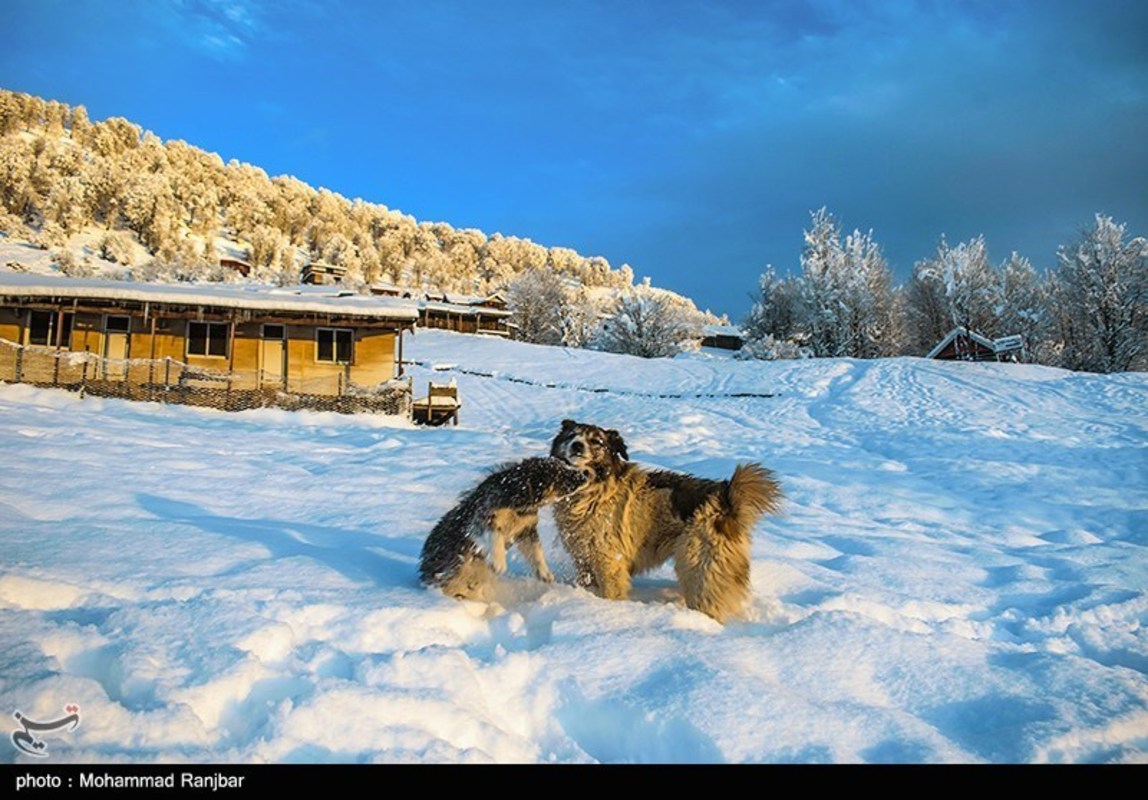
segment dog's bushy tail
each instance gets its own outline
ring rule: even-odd
[[[779,484],[773,477],[773,473],[756,463],[745,463],[737,466],[727,486],[726,493],[726,501],[733,526],[723,526],[732,531],[748,533],[764,513],[776,513],[780,510],[782,495]]]

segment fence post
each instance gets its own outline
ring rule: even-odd
[[[86,394],[86,385],[88,370],[90,362],[90,347],[85,347],[85,356],[82,371],[80,390],[80,397],[83,398]]]
[[[165,356],[164,386],[163,399],[165,403],[169,402],[170,386],[170,374],[171,360],[170,356]]]
[[[22,382],[23,362],[25,347],[22,345],[17,348],[15,363],[15,382],[19,383]]]

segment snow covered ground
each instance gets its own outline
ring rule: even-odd
[[[5,736],[1,760],[13,763],[136,762],[661,762],[936,763],[1148,762],[1148,374],[1098,376],[1030,366],[942,363],[911,359],[744,363],[701,355],[654,361],[423,331],[407,342],[418,391],[432,378],[457,377],[464,406],[458,428],[422,429],[384,418],[264,410],[238,414],[90,398],[13,384],[0,386],[0,709],[15,732],[14,711],[43,722],[79,705],[80,726],[42,734],[48,758],[23,756]],[[568,584],[540,585],[516,557],[500,604],[461,603],[416,585],[416,565],[424,536],[461,493],[498,462],[544,453],[563,416],[620,428],[636,461],[720,478],[751,458],[775,470],[788,496],[784,515],[759,524],[753,547],[754,602],[747,619],[723,627],[674,603],[671,569],[638,579],[632,602],[606,602]],[[572,573],[544,515],[547,554],[561,581]]]

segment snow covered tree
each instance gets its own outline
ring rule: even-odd
[[[905,337],[903,343],[903,352],[908,355],[925,355],[952,330],[953,325],[944,285],[927,261],[919,261],[915,265],[911,276],[902,293],[902,317],[905,327]]]
[[[576,289],[567,289],[562,312],[562,344],[568,347],[585,348],[591,346],[599,331],[601,314],[600,305],[591,296],[585,287],[579,285]]]
[[[958,326],[990,336],[998,335],[998,312],[1001,302],[1001,288],[999,274],[990,263],[983,235],[963,243],[952,248],[942,236],[935,258],[924,263],[923,269],[941,283],[951,324],[949,328]]]
[[[783,291],[782,299],[795,305],[795,332],[818,357],[846,357],[869,358],[893,354],[897,345],[897,331],[893,321],[893,295],[890,270],[871,232],[854,231],[843,239],[837,220],[823,207],[812,214],[812,227],[804,232],[805,244],[801,257],[802,275],[794,284],[768,287],[772,292]],[[788,299],[794,288],[795,300]]]
[[[69,235],[79,233],[90,219],[85,201],[85,190],[81,179],[74,176],[65,176],[54,182],[44,203],[44,218],[56,223]]]
[[[649,358],[674,356],[696,345],[701,340],[704,317],[700,312],[663,292],[652,288],[648,280],[623,292],[619,295],[612,313],[604,320],[595,344],[597,348],[610,352],[623,353]]]
[[[134,243],[132,238],[126,231],[109,231],[100,238],[97,246],[100,257],[106,260],[129,266],[133,263],[134,253]]]
[[[0,90],[0,137],[19,132],[24,126],[22,106],[17,95],[11,92]]]
[[[30,143],[18,136],[10,136],[0,139],[0,206],[9,212],[27,221],[36,205],[39,195],[32,181],[33,166],[36,162],[36,155]]]
[[[51,259],[56,268],[64,275],[70,277],[87,277],[93,274],[95,270],[87,259],[79,260],[71,250],[64,248],[58,248],[51,251]]]
[[[741,325],[747,349],[743,357],[777,358],[782,351],[778,344],[784,342],[792,342],[795,336],[801,335],[802,291],[800,279],[789,276],[780,278],[771,264],[762,275],[759,282],[759,293],[749,313]],[[796,343],[790,352],[798,352]]]
[[[1047,332],[1047,293],[1044,285],[1029,261],[1014,251],[1000,267],[1001,293],[1001,304],[998,334],[1003,336],[1020,335],[1024,343],[1023,360],[1030,361],[1041,361]]]
[[[856,230],[845,238],[843,246],[842,312],[845,316],[849,342],[848,355],[859,358],[872,358],[892,355],[896,352],[900,336],[895,316],[891,273],[877,243],[873,239],[871,231],[863,233]]]
[[[821,357],[830,357],[847,355],[848,335],[841,316],[843,299],[842,295],[843,261],[838,223],[825,207],[812,213],[812,227],[803,232],[805,243],[801,256],[802,276],[801,286],[802,328],[815,355]]]
[[[922,355],[927,352],[955,327],[962,327],[989,337],[1005,335],[1012,332],[1002,329],[1001,319],[1004,299],[1001,272],[990,263],[983,235],[951,247],[942,235],[935,257],[917,262],[905,291],[906,354]]]
[[[1148,241],[1142,237],[1126,238],[1126,226],[1098,213],[1093,228],[1083,231],[1075,243],[1059,248],[1058,266],[1051,276],[1051,309],[1055,334],[1060,350],[1060,364],[1070,369],[1105,373],[1148,369]]]
[[[35,235],[33,239],[34,243],[44,249],[50,249],[57,248],[62,249],[67,247],[69,238],[67,232],[59,225],[53,221],[46,221],[41,225],[40,229]]]
[[[119,157],[124,153],[138,147],[142,136],[142,128],[118,116],[93,124],[90,133],[90,146],[100,157]]]
[[[77,105],[72,107],[70,115],[69,132],[71,137],[77,144],[82,145],[86,144],[89,135],[91,131],[91,123],[88,116],[86,107],[82,105]]]
[[[512,280],[508,288],[508,306],[512,313],[509,322],[516,327],[516,337],[523,341],[540,344],[557,345],[563,343],[563,309],[566,303],[565,288],[561,277],[547,268],[527,269]]]
[[[68,106],[58,101],[52,100],[45,103],[45,114],[43,123],[43,127],[50,136],[57,137],[64,135],[66,124],[70,115]]]

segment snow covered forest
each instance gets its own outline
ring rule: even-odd
[[[993,338],[1020,335],[1025,345],[1018,360],[1070,369],[1106,373],[1148,369],[1148,239],[1129,236],[1125,226],[1102,214],[1071,243],[1059,247],[1057,267],[1040,274],[1025,257],[1015,252],[997,266],[991,262],[983,235],[953,246],[942,236],[935,255],[917,262],[906,285],[894,286],[890,270],[871,231],[843,235],[838,221],[824,208],[813,213],[801,257],[801,274],[782,277],[771,267],[761,277],[758,299],[744,325],[748,343],[742,355],[753,358],[836,357],[867,358],[926,354],[956,326]]]
[[[350,200],[325,189],[316,189],[290,176],[269,177],[260,167],[222,159],[179,140],[165,142],[122,117],[90,122],[85,108],[0,89],[0,231],[56,249],[92,225],[105,230],[96,245],[99,257],[136,268],[147,266],[157,279],[222,280],[237,277],[229,270],[220,270],[216,241],[221,238],[242,243],[253,278],[267,282],[298,283],[300,266],[314,260],[344,267],[349,285],[388,281],[400,286],[433,287],[441,291],[484,294],[505,288],[515,276],[529,270],[548,269],[588,287],[626,288],[633,283],[633,272],[626,264],[615,270],[603,257],[586,257],[564,247],[545,247],[529,240],[425,222],[361,199]]]

